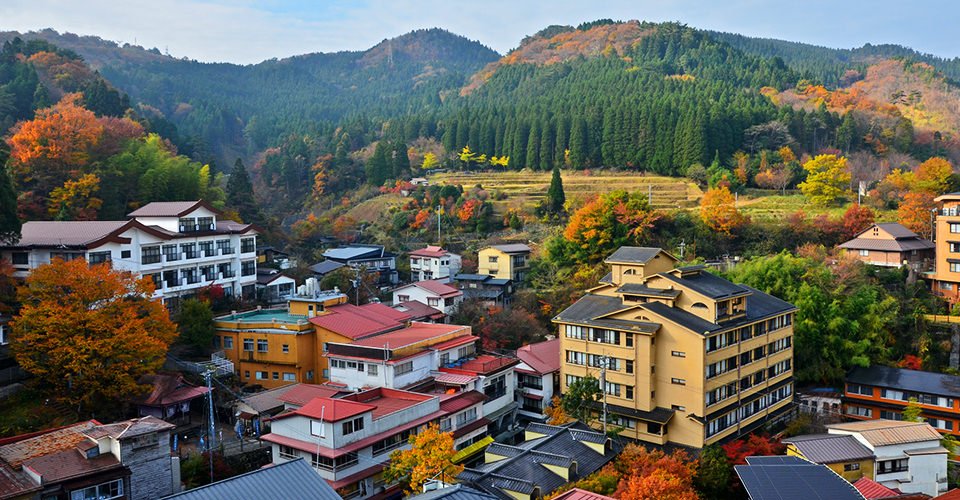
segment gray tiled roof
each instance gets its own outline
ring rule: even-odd
[[[534,424],[530,431],[549,435],[538,439],[527,441],[517,446],[491,445],[490,452],[501,454],[508,448],[510,453],[515,455],[505,459],[485,464],[473,469],[467,469],[457,477],[461,482],[494,495],[504,500],[516,500],[503,490],[529,494],[538,486],[544,495],[567,483],[566,479],[547,468],[544,464],[564,466],[577,462],[579,477],[585,477],[599,469],[621,451],[622,445],[614,440],[609,450],[602,454],[586,443],[604,443],[608,440],[603,434],[580,423],[574,423],[562,427]]]
[[[894,240],[874,238],[856,238],[843,243],[838,246],[841,248],[853,250],[858,250],[862,249],[867,250],[900,252],[915,250],[935,249],[935,244],[928,240],[921,239],[918,237],[915,239],[898,239]]]
[[[498,500],[497,497],[466,486],[462,484],[455,484],[409,497],[405,500],[437,500],[441,499],[448,500]]]
[[[207,205],[200,201],[170,201],[168,202],[152,202],[126,215],[129,217],[177,217],[187,212],[200,205]]]
[[[906,391],[932,394],[956,398],[960,398],[960,376],[915,370],[904,369],[877,365],[867,367],[856,367],[849,372],[846,378],[846,382],[880,387],[884,387]]]
[[[530,247],[524,244],[503,244],[501,245],[491,245],[491,247],[496,249],[502,252],[510,254],[517,253],[528,253],[532,251]]]
[[[605,263],[628,263],[645,264],[655,257],[663,249],[651,247],[622,246],[604,260]]]
[[[773,455],[769,456],[749,456],[744,458],[748,465],[811,465],[811,462],[800,457],[787,455]]]
[[[332,488],[303,458],[257,470],[180,493],[164,497],[163,500],[232,500],[244,498],[262,500],[285,500],[289,499],[306,500],[340,500],[340,496]]]
[[[661,273],[656,275],[667,279],[712,299],[721,299],[749,293],[749,290],[745,286],[733,283],[709,272],[701,271],[700,272],[688,274],[682,277],[678,277],[669,273]]]
[[[628,283],[620,286],[616,291],[620,293],[649,296],[671,298],[676,298],[681,292],[680,290],[676,289],[667,290],[669,289],[652,288],[644,284],[632,283]]]
[[[805,435],[786,438],[782,441],[793,445],[806,458],[812,462],[825,464],[865,459],[874,457],[873,452],[862,444],[852,435],[840,434],[819,434],[815,435]]]
[[[18,243],[19,247],[45,247],[62,245],[66,247],[83,247],[108,236],[128,224],[129,221],[28,221],[23,224],[21,231],[21,237]]]
[[[741,285],[752,294],[746,296],[746,314],[742,318],[717,324],[703,319],[682,309],[670,307],[662,303],[656,302],[640,303],[639,307],[648,310],[695,332],[700,333],[708,333],[735,328],[742,324],[747,324],[766,318],[792,311],[796,309],[792,304],[748,286]]]

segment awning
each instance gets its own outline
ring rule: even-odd
[[[538,400],[538,401],[543,399],[542,395],[533,394],[529,393],[523,393],[522,396],[529,399]]]
[[[457,452],[452,459],[452,463],[459,463],[464,461],[473,455],[485,449],[490,444],[494,442],[494,438],[487,436],[481,440]]]

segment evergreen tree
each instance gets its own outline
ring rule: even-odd
[[[254,189],[242,160],[237,158],[226,184],[227,205],[236,210],[244,223],[259,223],[262,219],[259,208],[255,199]]]
[[[553,170],[553,175],[547,194],[547,203],[551,212],[554,213],[559,213],[564,209],[565,198],[560,169],[555,167]]]
[[[411,168],[406,144],[402,140],[395,143],[393,149],[393,177],[399,179],[404,177],[409,174]]]
[[[17,213],[17,196],[6,167],[6,162],[8,154],[3,143],[0,141],[0,243],[9,245],[17,242],[20,238],[21,222]]]
[[[534,121],[530,130],[527,145],[526,160],[525,167],[536,171],[540,166],[540,161],[539,157],[540,151],[540,130],[538,121]]]
[[[844,116],[841,125],[837,130],[837,146],[846,152],[851,150],[851,147],[855,147],[857,145],[853,142],[857,136],[857,129],[852,112],[847,112]]]
[[[575,118],[571,126],[570,151],[570,158],[571,166],[576,169],[581,169],[585,167],[587,154],[586,135],[586,126],[582,118]]]
[[[388,142],[382,140],[377,142],[373,156],[367,162],[365,168],[367,179],[367,184],[374,186],[382,186],[392,171],[392,167],[389,156],[388,157],[390,148]]]

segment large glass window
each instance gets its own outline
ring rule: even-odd
[[[256,262],[252,260],[246,261],[241,262],[241,276],[248,276],[256,274]]]
[[[153,264],[161,262],[161,252],[159,246],[150,246],[146,247],[141,247],[141,264]]]
[[[93,264],[99,264],[105,262],[111,261],[111,251],[104,251],[100,252],[88,252],[88,263]]]
[[[249,237],[247,238],[241,238],[241,253],[250,253],[255,252],[256,248],[255,247],[255,237]]]
[[[222,240],[217,240],[216,245],[218,250],[221,255],[230,255],[234,253],[233,248],[229,239],[224,239]]]
[[[117,479],[109,482],[94,486],[89,487],[71,492],[71,500],[106,500],[123,497],[123,483],[121,479]]]

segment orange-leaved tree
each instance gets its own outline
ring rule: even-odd
[[[570,417],[566,413],[563,408],[563,399],[559,396],[555,396],[551,401],[547,408],[544,409],[544,414],[548,418],[546,423],[549,425],[562,425],[570,421]]]
[[[613,496],[622,500],[694,500],[698,498],[693,486],[693,481],[697,468],[697,460],[690,460],[684,451],[678,450],[671,454],[666,454],[660,450],[647,450],[646,447],[629,444],[612,464],[614,468],[622,478],[617,490]]]
[[[152,281],[129,272],[112,269],[109,264],[88,265],[82,258],[68,262],[56,258],[52,263],[33,270],[17,293],[23,307],[13,321],[13,351],[18,364],[33,376],[36,388],[45,394],[61,398],[72,405],[104,405],[125,397],[137,395],[141,388],[137,383],[139,376],[160,369],[167,349],[176,336],[176,328],[162,304],[151,297],[154,292]]]
[[[383,473],[385,481],[389,483],[399,480],[407,484],[406,494],[411,495],[422,492],[422,485],[432,479],[450,482],[463,471],[464,465],[455,465],[452,461],[457,452],[454,447],[454,440],[451,432],[440,432],[439,428],[435,423],[431,423],[418,434],[411,435],[409,439],[410,449],[393,451],[390,456],[390,463]]]
[[[662,469],[657,469],[644,476],[632,476],[622,481],[620,487],[615,495],[621,500],[700,500],[691,481],[686,481]]]
[[[909,229],[925,238],[930,237],[932,210],[936,207],[935,196],[932,192],[923,190],[909,191],[903,194],[897,213],[897,221]]]
[[[734,196],[725,185],[717,188],[709,189],[703,196],[701,203],[700,214],[703,221],[711,229],[729,234],[746,223],[748,219],[741,214],[735,205]]]

